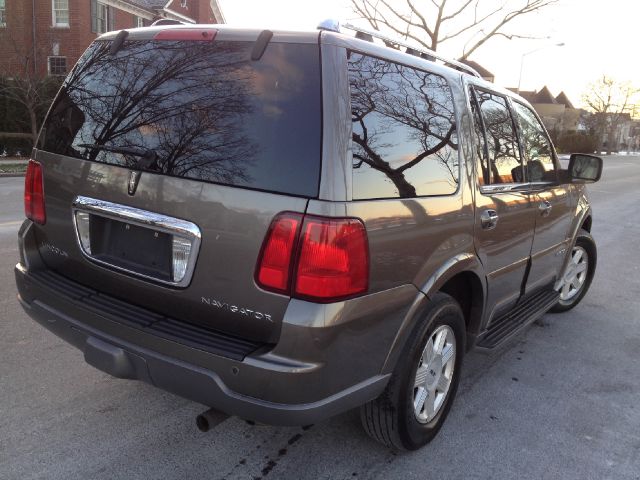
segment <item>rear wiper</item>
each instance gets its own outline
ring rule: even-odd
[[[132,147],[124,147],[110,146],[95,144],[79,144],[78,147],[88,148],[96,150],[102,150],[117,153],[132,155],[136,156],[140,158],[132,168],[147,170],[151,169],[156,170],[157,168],[157,155],[155,151],[151,149]]]

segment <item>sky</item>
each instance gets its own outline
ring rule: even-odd
[[[505,31],[538,38],[508,40],[499,36],[487,42],[470,57],[496,75],[495,83],[505,87],[517,87],[522,64],[521,90],[539,90],[546,84],[555,96],[564,90],[576,107],[582,106],[582,96],[590,84],[605,74],[622,81],[631,81],[640,87],[640,58],[638,51],[640,20],[640,0],[559,0],[556,4],[522,18]],[[321,20],[329,18],[355,22],[349,0],[218,0],[228,24],[264,28],[314,29]],[[438,49],[439,53],[453,57],[460,55],[467,38],[456,43],[444,44]],[[483,0],[489,4],[504,0]],[[524,0],[506,0],[515,4]],[[460,0],[450,0],[453,7]],[[400,4],[404,4],[403,0],[390,0]]]

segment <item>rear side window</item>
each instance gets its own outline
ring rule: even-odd
[[[524,182],[524,176],[515,127],[511,114],[504,97],[484,91],[475,89],[476,97],[482,117],[485,129],[487,148],[489,159],[488,165],[491,171],[491,183],[517,183]]]
[[[531,109],[514,101],[513,105],[518,118],[520,127],[521,139],[527,160],[527,170],[529,182],[555,182],[557,178],[551,143],[538,119]]]
[[[86,52],[65,82],[45,122],[40,147],[46,151],[92,161],[132,168],[139,164],[140,156],[116,152],[124,149],[155,152],[157,156],[156,171],[165,175],[312,197],[318,194],[321,147],[321,85],[318,44],[270,43],[259,61],[250,60],[254,42],[213,41],[209,42],[165,41],[128,41],[115,55],[109,52],[111,42],[95,42]],[[99,149],[87,145],[108,147]]]
[[[447,81],[439,75],[418,70],[384,60],[352,52],[349,61],[349,78],[351,91],[353,170],[353,199],[360,199],[409,197],[452,194],[458,189],[459,171],[458,142],[452,93]]]

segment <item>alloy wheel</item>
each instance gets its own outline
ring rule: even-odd
[[[431,334],[421,355],[413,384],[413,406],[416,419],[421,423],[427,423],[435,418],[444,404],[451,385],[454,371],[456,354],[456,343],[454,331],[448,325],[441,325]]]
[[[565,301],[570,301],[580,292],[585,283],[587,276],[589,263],[587,251],[582,247],[577,244],[573,249],[571,258],[563,276],[560,288],[560,300]]]

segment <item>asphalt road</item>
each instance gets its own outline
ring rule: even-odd
[[[369,440],[362,431],[355,411],[305,429],[251,426],[236,418],[225,418],[208,434],[197,431],[194,419],[203,407],[137,382],[114,379],[86,365],[80,353],[29,319],[18,306],[12,270],[17,258],[16,234],[22,215],[22,178],[0,178],[0,479],[112,479],[116,478],[209,479],[350,479],[359,478],[400,479],[460,478],[521,479],[640,479],[640,266],[637,250],[640,233],[640,157],[608,157],[602,181],[590,188],[594,211],[593,234],[599,246],[598,270],[591,290],[580,306],[565,314],[548,315],[528,329],[511,347],[491,356],[475,353],[467,355],[462,385],[449,418],[435,441],[418,452],[397,455]]]

